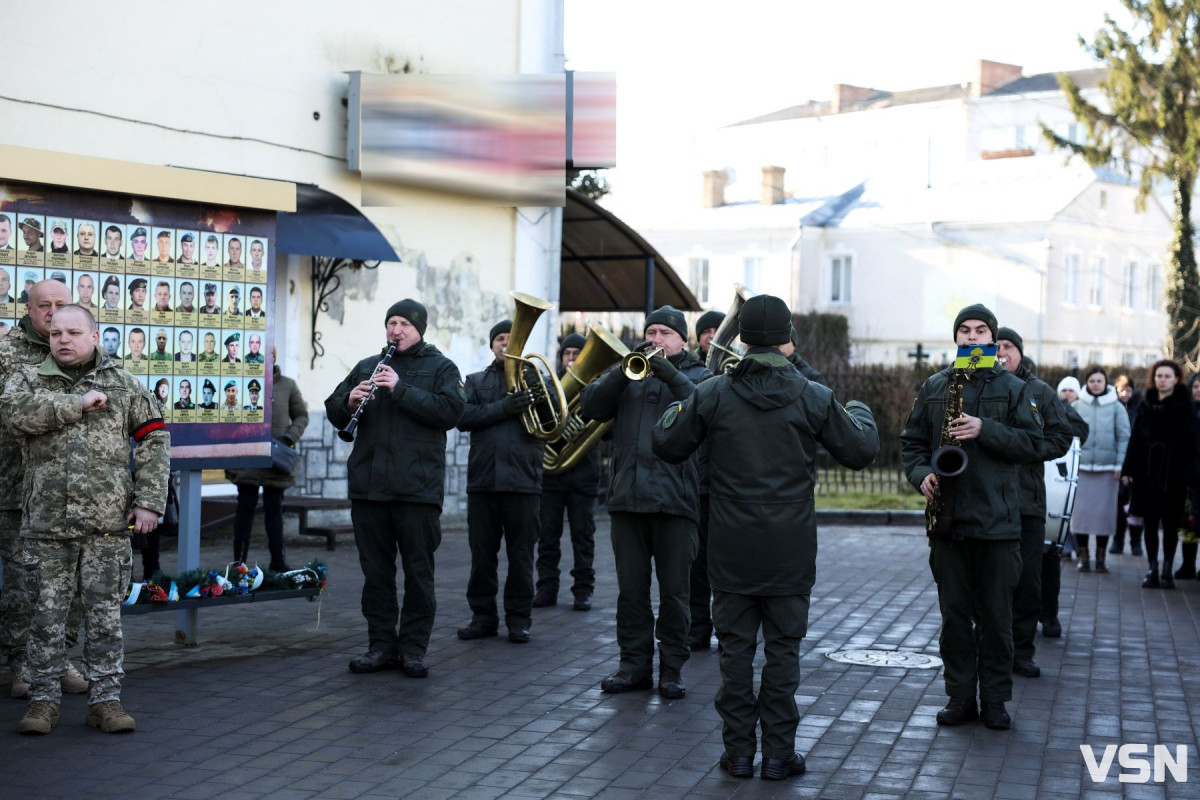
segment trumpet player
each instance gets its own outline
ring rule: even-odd
[[[364,673],[400,668],[407,677],[424,678],[429,672],[424,660],[435,616],[434,553],[441,541],[440,518],[444,489],[446,431],[456,426],[466,401],[458,368],[433,345],[423,340],[429,316],[423,304],[409,298],[393,304],[385,314],[386,341],[397,346],[390,365],[379,364],[388,347],[360,361],[324,402],[328,418],[339,430],[346,427],[359,407],[363,407],[347,469],[352,522],[364,580],[361,608],[368,627],[368,650],[348,663],[351,672]],[[397,551],[404,571],[403,608],[397,603],[396,568]]]
[[[503,540],[509,566],[504,588],[504,612],[509,642],[520,644],[530,642],[531,611],[534,593],[533,562],[539,527],[539,507],[542,482],[544,443],[527,433],[520,418],[533,402],[531,389],[508,391],[505,372],[505,353],[512,329],[512,321],[506,319],[491,327],[488,340],[495,360],[485,369],[466,377],[466,403],[458,428],[471,434],[468,468],[468,538],[471,555],[471,567],[466,596],[473,615],[469,623],[458,631],[459,639],[472,640],[497,636],[499,625],[497,595],[499,590],[498,555]]]
[[[942,510],[954,519],[949,537],[930,537],[930,566],[936,584],[943,623],[940,645],[948,703],[935,717],[938,725],[959,725],[981,719],[986,727],[1005,730],[1012,724],[1004,704],[1011,699],[1014,653],[1011,600],[1021,574],[1020,465],[1036,459],[1042,438],[1040,413],[1024,394],[1024,383],[997,363],[959,378],[951,366],[933,375],[923,383],[900,437],[902,460],[908,480],[932,503],[941,480],[957,481],[952,501]],[[997,317],[981,303],[962,308],[953,326],[955,345],[993,344],[996,340]],[[945,437],[957,441],[969,461],[964,471],[955,478],[939,479],[931,466],[932,455]],[[961,384],[962,413],[948,420],[947,407],[949,390]]]
[[[612,540],[619,589],[616,630],[620,653],[619,669],[600,683],[603,691],[613,693],[654,688],[652,673],[655,636],[659,646],[659,694],[671,700],[686,695],[680,672],[689,655],[689,571],[698,549],[699,476],[695,457],[673,465],[658,458],[651,449],[651,432],[656,421],[673,402],[688,398],[699,382],[712,376],[695,355],[684,349],[688,331],[682,311],[663,305],[645,319],[648,373],[637,379],[622,364],[593,381],[580,393],[583,416],[600,421],[613,420],[611,481],[608,494]],[[656,623],[650,600],[651,568],[657,574],[659,590],[659,615]]]

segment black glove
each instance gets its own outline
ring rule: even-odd
[[[678,370],[666,357],[660,356],[654,356],[649,359],[649,365],[653,376],[664,382],[669,382],[678,374]]]
[[[286,435],[282,435],[277,439],[281,442],[286,446],[290,448],[295,448],[295,441],[290,436]]]
[[[502,402],[502,407],[505,413],[510,416],[518,416],[528,408],[533,402],[532,392],[528,391],[509,393]]]

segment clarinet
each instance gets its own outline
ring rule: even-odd
[[[354,440],[355,431],[365,408],[374,396],[377,388],[374,378],[382,367],[389,364],[396,351],[396,342],[391,342],[387,351],[373,372],[370,384],[370,392],[360,403],[346,427],[338,433],[339,438],[349,443]]]

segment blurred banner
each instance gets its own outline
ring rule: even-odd
[[[584,170],[612,168],[616,166],[616,73],[580,72],[567,71],[567,165],[572,168]]]
[[[562,206],[564,202],[566,151],[566,92],[565,75],[451,76],[351,73],[348,156],[353,170],[355,144],[362,176],[362,206],[388,206],[395,189],[412,187],[452,193],[499,205]]]

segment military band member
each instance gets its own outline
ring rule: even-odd
[[[699,474],[695,458],[677,465],[664,462],[651,451],[650,433],[655,422],[672,402],[689,398],[697,383],[712,375],[685,346],[688,330],[682,312],[665,305],[646,317],[644,332],[649,345],[664,352],[649,358],[650,376],[632,382],[618,365],[592,382],[581,392],[581,412],[585,417],[601,421],[614,420],[612,473],[607,502],[613,524],[611,536],[618,577],[617,638],[620,649],[620,669],[602,681],[601,690],[614,693],[653,688],[654,639],[657,635],[660,657],[659,694],[670,699],[682,698],[686,691],[680,672],[690,654],[687,640],[690,627],[689,592],[690,568],[698,547]],[[650,589],[652,568],[658,576],[660,602],[657,623],[651,606]]]
[[[1041,609],[1042,588],[1041,583],[1047,507],[1044,462],[1062,457],[1070,447],[1073,436],[1072,423],[1053,389],[1036,377],[1036,366],[1032,360],[1024,356],[1022,337],[1012,328],[1002,327],[997,330],[998,355],[1007,371],[1025,382],[1027,397],[1035,403],[1043,422],[1042,439],[1036,459],[1022,466],[1020,472],[1021,575],[1012,597],[1014,655],[1013,672],[1028,678],[1040,677],[1040,668],[1034,660],[1036,632]]]
[[[120,610],[133,567],[129,534],[153,531],[164,508],[170,467],[170,439],[150,397],[137,380],[96,351],[100,332],[88,311],[72,305],[55,313],[50,332],[52,354],[39,366],[27,366],[5,381],[0,410],[10,429],[23,440],[25,505],[21,528],[24,566],[38,575],[27,657],[31,703],[17,730],[25,734],[47,734],[58,723],[62,676],[66,673],[66,626],[70,599],[79,585],[83,600],[90,684],[87,724],[109,733],[134,731],[135,723],[120,704],[123,653]],[[79,482],[79,453],[87,454],[88,484]],[[137,443],[136,468],[130,479],[131,438]]]
[[[908,480],[931,502],[939,482],[930,463],[933,451],[940,446],[944,432],[960,443],[970,463],[957,478],[952,507],[943,510],[954,518],[950,537],[930,536],[930,567],[937,586],[943,625],[940,642],[948,704],[936,717],[939,725],[959,725],[981,718],[986,727],[1006,730],[1012,723],[1004,705],[1011,698],[1014,655],[1012,633],[1012,594],[1021,576],[1021,526],[1019,502],[1020,465],[1036,459],[1041,445],[1041,417],[1025,395],[1023,382],[999,365],[979,369],[961,383],[962,414],[946,423],[947,392],[955,378],[953,365],[931,376],[920,389],[901,436],[902,459]],[[962,308],[954,322],[955,345],[994,344],[998,325],[994,314],[980,303]]]
[[[471,433],[468,469],[468,534],[471,553],[471,569],[466,596],[473,615],[468,625],[458,630],[459,639],[471,640],[498,635],[499,621],[497,605],[499,552],[503,539],[508,565],[503,597],[504,616],[509,642],[525,643],[530,640],[531,611],[534,592],[533,561],[538,534],[544,443],[527,434],[519,418],[534,400],[530,391],[507,392],[504,355],[513,323],[506,318],[490,328],[489,342],[494,358],[486,369],[466,377],[466,404],[457,427]]]
[[[789,342],[782,344],[779,348],[781,352],[797,370],[809,380],[822,385],[828,385],[821,372],[812,367],[800,356],[799,351],[800,342],[798,332],[793,323],[790,327],[790,333]]]
[[[695,331],[698,345],[696,355],[702,363],[707,363],[710,342],[724,320],[726,315],[722,312],[711,309],[700,316],[695,325]]]
[[[777,348],[789,340],[790,311],[781,299],[761,294],[747,300],[739,313],[740,340],[750,349],[734,370],[701,383],[690,397],[671,406],[653,429],[653,453],[670,463],[682,463],[708,441],[710,466],[709,575],[714,595],[713,619],[722,648],[720,664],[722,682],[714,704],[722,719],[725,749],[720,766],[736,778],[752,776],[758,728],[762,728],[762,778],[778,780],[805,772],[805,761],[794,749],[799,716],[794,696],[799,683],[799,644],[805,635],[816,568],[817,538],[813,500],[819,445],[845,466],[858,470],[870,464],[880,449],[877,428],[868,407],[854,400],[842,408],[830,390],[801,376]],[[760,628],[764,639],[765,662],[757,698],[754,689],[754,661]]]
[[[593,511],[599,491],[600,465],[600,449],[593,446],[577,465],[561,474],[544,476],[542,485],[541,518],[537,563],[537,590],[533,603],[534,608],[556,605],[558,596],[564,511],[568,521],[573,557],[572,580],[573,609],[579,611],[589,611],[595,584],[594,557],[594,541],[595,525]],[[560,348],[558,373],[561,378],[578,357],[586,341],[583,336],[573,333],[563,338]]]
[[[360,361],[325,401],[328,421],[341,431],[371,394],[371,380],[376,385],[375,394],[363,410],[347,469],[352,521],[364,579],[361,610],[368,624],[368,651],[349,662],[351,672],[368,673],[399,667],[408,677],[425,678],[429,672],[424,660],[435,615],[434,554],[441,540],[440,517],[444,494],[446,431],[457,425],[466,399],[457,367],[423,338],[428,318],[424,305],[408,298],[392,305],[385,314],[386,341],[397,344],[391,365],[379,365],[384,349]],[[403,611],[396,606],[396,551],[404,569]]]

